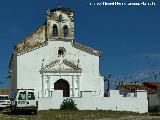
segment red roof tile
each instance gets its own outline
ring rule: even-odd
[[[160,82],[144,82],[143,84],[148,87],[154,89],[158,89],[159,86],[160,88]]]

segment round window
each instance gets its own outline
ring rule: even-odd
[[[58,54],[59,55],[64,55],[64,54],[66,51],[67,50],[63,47],[59,47]]]

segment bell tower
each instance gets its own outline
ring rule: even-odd
[[[72,40],[74,39],[74,23],[73,14],[73,10],[69,8],[58,7],[58,8],[50,10],[49,9],[47,10],[46,27],[47,25],[46,29],[47,35],[46,33],[47,40],[52,40],[50,39],[57,40],[65,40],[63,41]]]

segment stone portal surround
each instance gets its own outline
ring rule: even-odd
[[[42,97],[52,97],[52,92],[56,91],[54,89],[54,84],[57,80],[61,79],[63,79],[67,81],[69,83],[70,87],[70,97],[80,97],[80,86],[79,81],[80,83],[79,79],[80,77],[79,75],[46,75],[42,74],[42,89],[41,91]],[[68,77],[68,76],[72,78],[69,80],[65,79],[66,76]],[[57,77],[55,78],[56,80],[50,79],[53,77]],[[58,76],[59,79],[57,79]]]

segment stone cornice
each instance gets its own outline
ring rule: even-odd
[[[42,67],[40,71],[40,73],[81,73],[82,71],[83,70],[79,67],[78,63],[77,65],[74,63],[70,61],[64,59],[62,60],[56,60],[51,62],[50,64],[43,66]],[[54,66],[58,65],[63,64],[69,67],[70,68],[61,68],[63,69],[60,68],[58,69],[54,67]]]

